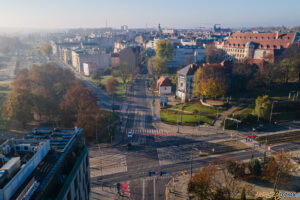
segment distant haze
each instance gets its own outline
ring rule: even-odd
[[[0,0],[0,26],[1,30],[6,28],[29,29],[43,29],[82,28],[112,27],[118,28],[122,25],[127,25],[131,28],[150,28],[155,27],[160,23],[163,28],[187,28],[210,27],[214,24],[221,24],[222,27],[232,27],[279,26],[284,25],[289,27],[300,25],[300,0],[252,0],[248,1],[244,0],[143,0],[8,0]]]

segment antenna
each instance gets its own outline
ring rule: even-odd
[[[106,18],[106,29],[108,27],[108,23]]]

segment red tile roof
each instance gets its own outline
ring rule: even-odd
[[[287,48],[293,43],[295,39],[296,33],[281,33],[277,32],[269,33],[258,33],[252,32],[242,33],[236,32],[231,35],[225,43],[225,47],[241,48],[245,47],[247,42],[251,41],[255,43],[256,43],[257,48],[262,49],[276,49]]]
[[[158,87],[163,86],[172,86],[172,84],[170,80],[166,77],[160,77],[157,81],[157,85]]]

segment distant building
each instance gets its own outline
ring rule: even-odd
[[[145,49],[149,48],[155,50],[156,48],[156,46],[157,42],[161,39],[156,38],[155,39],[147,41],[146,42],[144,46],[144,48],[147,48]]]
[[[83,71],[83,63],[95,63],[98,70],[99,69],[104,69],[108,66],[110,65],[110,55],[102,52],[94,51],[89,51],[82,49],[78,49],[80,50],[76,50],[72,51],[72,64],[75,69],[80,72]]]
[[[219,46],[218,48],[222,48],[227,54],[227,59],[232,59],[237,61],[241,61],[247,59],[259,60],[263,60],[266,58],[273,58],[281,54],[283,50],[287,48],[292,44],[297,41],[297,33],[282,33],[278,32],[268,33],[260,33],[256,31],[255,32],[239,33],[241,32],[232,33],[222,47]]]
[[[118,53],[112,53],[111,56],[111,67],[119,67],[120,65],[120,58]]]
[[[181,39],[180,41],[182,46],[196,46],[197,45],[196,40],[188,39]]]
[[[173,35],[177,33],[177,31],[173,29],[166,29],[162,30],[162,33],[166,35]]]
[[[54,199],[73,200],[77,199],[88,200],[90,197],[90,176],[89,167],[88,150],[85,146],[81,129],[76,128],[74,129],[34,129],[23,139],[10,139],[3,143],[0,147],[2,154],[0,154],[0,200],[19,199],[25,199],[29,200],[42,199]]]
[[[119,40],[115,42],[114,45],[114,53],[118,53],[122,50],[130,46],[128,42],[123,40]]]
[[[160,77],[157,81],[157,86],[159,93],[159,95],[170,95],[172,91],[171,92],[172,86],[171,80],[167,77]]]
[[[173,56],[171,60],[167,65],[167,67],[171,67],[169,68],[176,67],[185,66],[189,64],[194,63],[201,62],[204,58],[206,53],[205,49],[188,47],[175,47],[174,49]]]
[[[120,62],[120,66],[124,65],[128,65],[131,69],[132,70],[133,70],[140,65],[141,59],[141,48],[138,46],[134,47],[128,47],[119,52]]]
[[[176,97],[180,98],[182,102],[190,101],[192,97],[194,75],[197,70],[200,66],[201,65],[195,64],[190,64],[188,65],[177,72],[178,76],[178,80],[176,92]]]
[[[127,31],[128,30],[128,26],[126,25],[122,25],[121,28],[122,31]]]
[[[90,76],[92,73],[96,72],[97,68],[96,64],[94,63],[83,63],[83,71],[85,76]]]

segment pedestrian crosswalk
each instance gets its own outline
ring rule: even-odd
[[[126,134],[127,136],[130,131],[131,133],[132,131],[133,135],[138,135],[159,136],[173,136],[177,134],[173,133],[170,133],[166,131],[157,129],[126,129]]]

